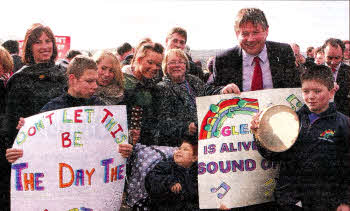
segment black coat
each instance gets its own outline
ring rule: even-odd
[[[295,65],[295,59],[294,54],[291,48],[288,44],[274,42],[270,41],[266,41],[267,54],[269,60],[273,84],[273,88],[291,88],[300,87],[299,73]],[[242,50],[239,45],[216,56],[214,64],[213,80],[210,84],[215,86],[215,87],[228,85],[230,83],[234,83],[242,90],[243,79],[242,58]]]
[[[20,117],[28,117],[37,114],[44,105],[52,99],[63,93],[64,88],[66,85],[66,81],[65,77],[59,69],[52,63],[42,63],[29,66],[25,66],[10,77],[7,83],[7,95],[8,93],[6,108],[6,115],[0,129],[0,149],[1,156],[5,156],[6,149],[11,147],[18,131],[16,128]],[[0,208],[1,206],[5,211],[9,205],[10,172],[11,172],[10,166],[7,161],[3,160],[1,173],[2,183],[0,189]]]
[[[159,145],[176,147],[181,143],[181,137],[186,134],[188,136],[189,124],[194,121],[197,125],[197,111],[196,106],[195,99],[191,99],[185,86],[180,86],[180,85],[171,81],[168,77],[164,77],[162,82],[160,82],[157,84],[159,104],[158,109],[158,118],[159,122],[158,126],[159,132]],[[186,80],[194,96],[196,97],[205,96],[205,83],[198,78],[192,75],[186,75]]]
[[[336,105],[337,110],[348,116],[350,116],[350,66],[346,65],[347,64],[342,63],[338,71],[338,73],[336,81],[339,86],[339,90],[336,92],[334,100]]]
[[[194,211],[199,210],[198,187],[198,166],[195,162],[189,169],[177,165],[174,161],[172,157],[171,159],[159,162],[147,175],[145,179],[145,187],[150,197],[151,203],[152,211]],[[171,192],[171,187],[177,183],[181,183],[182,190],[177,194]]]
[[[39,113],[40,109],[53,98],[57,97],[63,93],[66,86],[66,79],[61,70],[52,63],[42,63],[24,67],[13,75],[9,80],[7,84],[8,96],[8,101],[6,109],[6,114],[10,124],[8,125],[9,137],[14,139],[17,134],[16,126],[20,117],[24,117],[25,118]]]
[[[72,96],[67,93],[65,93],[60,96],[56,98],[55,98],[46,104],[40,111],[40,112],[44,112],[54,110],[65,108],[83,106],[87,106],[104,105],[104,104],[98,97],[94,96],[90,98],[87,99],[83,98],[76,98]]]
[[[7,143],[6,139],[7,138],[2,136],[0,142],[0,169],[1,167],[0,174],[0,204],[1,210],[9,210],[10,208],[9,200],[10,200],[9,186],[10,176],[10,165],[6,159],[5,156],[6,150],[9,146]],[[6,119],[5,115],[6,99],[6,91],[5,86],[2,80],[0,80],[0,134],[7,134],[2,130],[6,129],[7,122]]]
[[[305,104],[297,113],[301,123],[301,129],[297,140],[293,146],[285,152],[277,153],[270,152],[258,146],[259,151],[264,157],[268,159],[281,161],[280,172],[275,191],[275,198],[277,203],[281,205],[292,205],[301,200],[304,210],[334,210],[342,203],[350,204],[350,122],[349,118],[339,112],[336,112],[334,105],[331,103],[330,108],[321,114],[319,118],[314,123],[310,124],[308,115],[311,113]]]

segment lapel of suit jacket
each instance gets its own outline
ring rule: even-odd
[[[237,78],[236,83],[240,90],[243,90],[243,61],[242,52],[242,48],[238,45],[237,47],[233,49],[231,57],[232,59],[232,63],[234,78]],[[234,69],[237,67],[238,67],[238,70]]]
[[[337,83],[340,87],[344,81],[345,77],[346,78],[345,74],[346,68],[343,63],[340,65],[339,71],[338,69],[338,74],[336,80]]]
[[[268,58],[271,72],[273,85],[275,85],[275,84],[278,79],[276,76],[278,72],[279,67],[278,62],[279,64],[279,55],[277,53],[278,49],[274,48],[274,46],[268,41],[266,41],[266,45]]]

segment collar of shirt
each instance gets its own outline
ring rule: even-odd
[[[340,67],[342,62],[340,62],[335,69],[336,69],[336,73],[338,71]],[[326,64],[328,63],[325,63],[327,67],[331,68],[332,69],[331,67]]]
[[[264,65],[268,60],[267,51],[266,44],[265,44],[263,49],[258,55],[251,55],[246,52],[242,49],[242,53],[243,65],[246,66],[253,66],[255,65],[253,59],[257,56],[259,57],[261,63],[262,62]]]
[[[335,69],[337,70],[334,72],[332,72],[334,77],[334,80],[337,81],[337,78],[338,72],[342,62],[340,62]],[[330,69],[332,67],[330,67],[326,64],[328,63],[325,63],[327,67],[328,66]]]

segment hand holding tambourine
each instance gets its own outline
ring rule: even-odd
[[[284,105],[275,105],[267,108],[257,114],[252,118],[251,125],[251,129],[260,145],[265,148],[273,152],[282,152],[288,150],[295,142],[298,136],[300,124],[299,119],[295,111],[289,107]]]

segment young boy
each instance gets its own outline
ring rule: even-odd
[[[301,208],[294,205],[300,201],[302,205],[302,210],[350,210],[350,159],[349,155],[350,143],[350,127],[349,118],[341,113],[336,111],[335,105],[329,102],[334,96],[335,92],[333,75],[331,71],[328,67],[321,65],[314,65],[302,72],[300,77],[302,85],[302,96],[306,104],[297,112],[301,125],[298,138],[294,145],[288,150],[284,152],[278,153],[271,152],[259,147],[259,151],[264,157],[268,159],[281,161],[280,172],[275,191],[275,199],[280,210],[297,210]],[[259,125],[257,114],[251,122],[251,129],[255,132]]]
[[[197,141],[199,140],[191,136],[185,136],[179,149],[175,151],[173,158],[159,162],[147,175],[145,179],[145,187],[150,197],[151,203],[151,210],[154,211],[179,211],[177,210],[186,211],[194,211],[199,210],[198,191],[198,173],[197,157],[198,150]]]
[[[68,88],[67,92],[58,97],[53,99],[49,102],[42,108],[40,112],[43,112],[65,108],[80,106],[84,106],[105,105],[98,97],[94,96],[96,90],[98,85],[97,84],[98,75],[97,70],[97,65],[94,60],[90,58],[85,56],[79,55],[72,60],[68,66],[67,70],[68,84]],[[6,156],[7,160],[11,163],[15,162],[17,159],[23,156],[23,151],[24,150],[20,149],[11,148],[6,150]],[[132,152],[132,145],[128,144],[119,144],[119,151],[123,157],[129,157]],[[21,118],[17,127],[18,130],[23,126],[24,122],[24,118]]]

